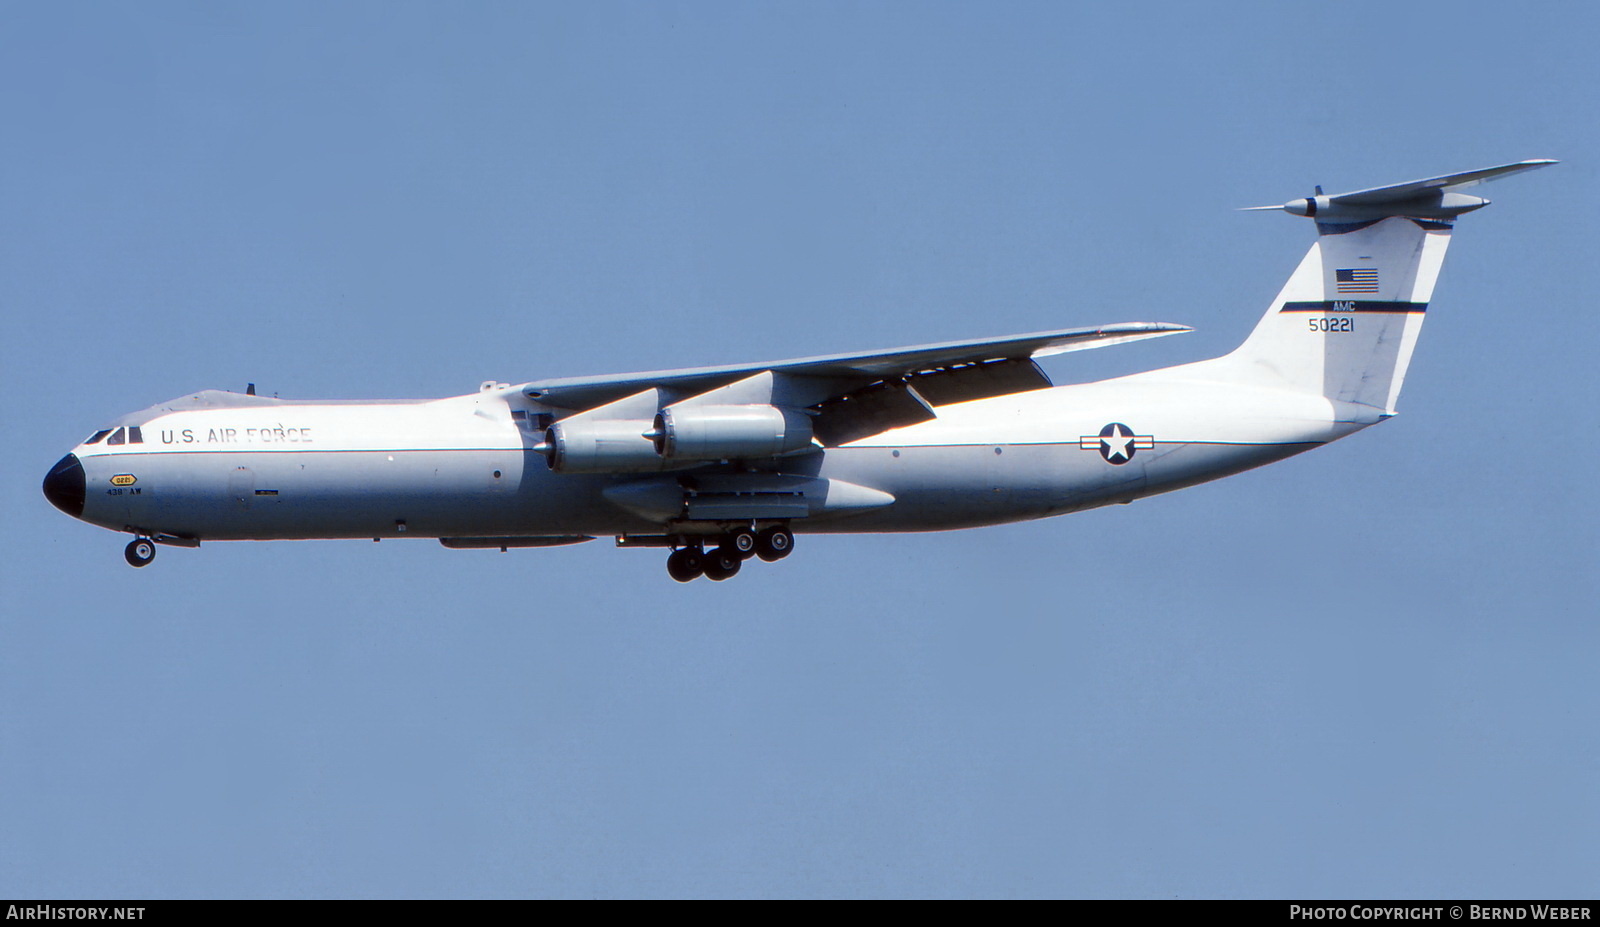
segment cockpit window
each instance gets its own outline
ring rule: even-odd
[[[83,443],[86,445],[92,445],[98,443],[110,433],[111,429],[105,429],[97,431]]]
[[[128,443],[137,444],[142,444],[143,440],[140,426],[128,426]]]
[[[109,445],[121,445],[125,443],[125,429],[119,428],[114,431],[106,442]]]

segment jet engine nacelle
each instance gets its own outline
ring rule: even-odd
[[[555,423],[546,430],[544,444],[538,449],[545,454],[551,470],[558,472],[633,472],[656,471],[663,469],[664,462],[645,433],[650,430],[650,421],[635,419],[610,419]]]
[[[667,460],[708,460],[770,457],[801,449],[810,445],[813,436],[811,418],[802,412],[766,405],[691,405],[663,408],[655,418],[652,433],[656,453]]]

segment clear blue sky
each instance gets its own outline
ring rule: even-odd
[[[4,391],[0,660],[0,896],[1585,896],[1600,892],[1600,544],[1594,462],[1600,453],[1596,229],[1600,17],[1584,4],[661,4],[12,4],[0,40],[0,385]],[[101,421],[193,390],[256,384],[286,397],[421,397],[473,392],[479,382],[756,360],[1129,320],[1186,322],[1196,334],[1049,360],[1058,383],[1220,354],[1247,332],[1312,239],[1303,220],[1231,211],[1310,192],[1380,184],[1533,157],[1566,163],[1485,189],[1497,204],[1462,220],[1395,422],[1275,467],[1113,510],[955,534],[802,539],[794,557],[723,584],[669,582],[657,553],[581,547],[508,553],[447,551],[433,542],[214,543],[128,569],[120,537],[61,516],[38,493],[45,469]]]

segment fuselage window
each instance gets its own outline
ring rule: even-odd
[[[111,432],[110,428],[96,432],[83,443],[86,445],[92,445],[97,443],[107,436]]]
[[[143,443],[142,434],[140,426],[128,426],[128,442],[135,444]]]
[[[122,428],[117,428],[106,441],[107,445],[121,445],[125,443],[125,430]]]

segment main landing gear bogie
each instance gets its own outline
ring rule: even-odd
[[[154,542],[150,538],[137,537],[125,547],[125,559],[133,567],[140,568],[148,565],[155,559],[156,549]]]
[[[703,574],[705,569],[706,557],[701,547],[691,546],[676,550],[668,557],[667,566],[670,577],[679,582],[689,582]]]
[[[704,575],[710,580],[719,582],[731,578],[739,572],[743,562],[743,558],[737,550],[728,545],[718,547],[707,553]]]
[[[786,527],[774,526],[761,532],[756,539],[755,554],[765,561],[772,562],[782,559],[792,552],[794,541],[793,535]]]
[[[739,528],[727,535],[723,542],[723,547],[732,551],[743,561],[757,554],[758,537],[754,531],[748,528]]]
[[[783,558],[792,551],[794,542],[792,531],[782,526],[773,526],[758,532],[748,528],[737,528],[721,538],[717,546],[707,551],[698,541],[672,551],[667,560],[667,570],[674,580],[685,583],[702,576],[717,582],[725,581],[738,573],[744,561],[756,557],[769,563]]]

